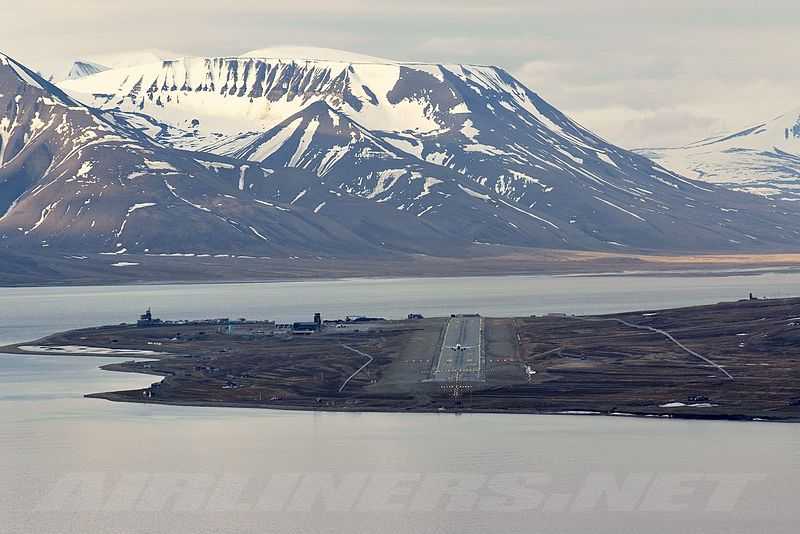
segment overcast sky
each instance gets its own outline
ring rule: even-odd
[[[73,59],[102,53],[150,48],[165,49],[188,55],[229,55],[274,45],[300,45],[338,48],[401,60],[494,64],[506,68],[536,92],[586,126],[612,141],[628,147],[677,145],[733,128],[745,126],[800,107],[800,33],[800,0],[564,0],[541,2],[529,0],[400,0],[238,0],[141,0],[120,2],[104,0],[39,0],[35,2],[4,0],[0,3],[0,19],[5,22],[0,49],[42,72],[65,72]]]

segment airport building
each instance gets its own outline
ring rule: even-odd
[[[144,314],[140,315],[140,317],[137,321],[137,327],[141,328],[144,327],[149,327],[161,325],[162,323],[161,319],[153,318],[152,313],[149,307]]]

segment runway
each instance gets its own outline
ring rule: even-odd
[[[435,381],[447,382],[452,381],[481,381],[483,372],[482,333],[482,319],[477,316],[462,317],[458,316],[450,319],[447,326],[433,377]]]

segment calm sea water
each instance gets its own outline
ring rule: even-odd
[[[800,426],[785,424],[677,421],[618,417],[365,414],[330,414],[116,404],[82,397],[87,392],[137,387],[153,382],[153,377],[104,372],[96,368],[109,358],[0,355],[0,532],[72,533],[325,532],[634,532],[796,532],[800,517],[795,495],[800,484]],[[474,310],[490,316],[553,312],[597,313],[732,300],[750,293],[767,296],[800,295],[800,274],[765,274],[756,276],[687,278],[611,277],[539,277],[333,281],[300,283],[71,288],[0,289],[0,343],[20,341],[75,327],[131,320],[148,305],[162,318],[225,316],[290,320],[308,317],[317,310],[326,315],[365,314],[400,317],[412,311],[430,315]]]

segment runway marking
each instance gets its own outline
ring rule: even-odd
[[[432,381],[449,382],[455,380],[480,381],[484,365],[483,358],[483,319],[478,316],[453,316],[447,323],[435,367],[433,372]]]
[[[437,366],[434,374],[437,374],[441,372],[440,367],[442,363],[442,358],[443,348],[446,343],[448,338],[448,333],[453,320],[449,320],[446,327],[442,343],[442,347],[440,348],[440,352],[439,357],[437,361]]]

